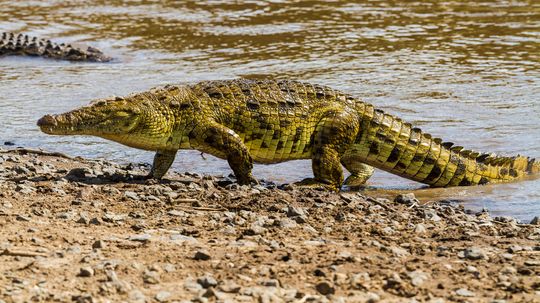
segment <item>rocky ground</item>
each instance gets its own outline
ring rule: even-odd
[[[402,194],[393,201],[352,192],[333,193],[318,189],[299,188],[289,185],[279,186],[269,183],[251,187],[237,185],[228,178],[170,172],[164,182],[147,181],[141,178],[149,169],[143,165],[125,165],[25,150],[0,150],[0,302],[54,301],[61,302],[415,302],[540,302],[540,226],[537,219],[530,224],[520,224],[511,218],[490,216],[487,212],[468,214],[459,204],[448,201],[417,201],[412,194]]]

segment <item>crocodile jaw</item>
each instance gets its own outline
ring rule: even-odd
[[[78,128],[76,123],[74,123],[73,119],[69,119],[71,123],[67,123],[66,118],[59,115],[46,115],[38,120],[37,124],[40,128],[42,132],[52,135],[81,135],[85,133],[82,130]]]

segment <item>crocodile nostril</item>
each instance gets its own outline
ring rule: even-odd
[[[44,116],[38,120],[37,124],[39,127],[52,126],[57,126],[57,122],[55,118],[53,116],[49,115],[46,115]]]

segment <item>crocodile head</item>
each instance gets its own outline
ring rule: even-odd
[[[36,123],[44,133],[54,135],[87,135],[96,136],[115,141],[122,144],[142,149],[153,150],[163,148],[170,136],[171,130],[170,116],[167,116],[168,112],[140,95],[136,95],[126,98],[116,97],[96,100],[86,106],[61,114],[44,116]]]

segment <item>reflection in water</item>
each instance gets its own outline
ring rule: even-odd
[[[115,63],[105,65],[61,62],[32,58],[0,58],[0,90],[6,92],[0,100],[3,135],[0,139],[14,141],[21,145],[60,150],[78,155],[123,160],[150,161],[152,154],[126,148],[94,138],[46,137],[37,131],[34,121],[44,113],[65,111],[95,98],[144,90],[159,84],[240,77],[272,77],[301,79],[331,86],[354,94],[410,121],[437,136],[474,149],[512,154],[519,153],[540,157],[540,78],[540,6],[533,1],[375,1],[359,4],[344,1],[181,1],[76,1],[0,1],[0,30],[19,31],[67,42],[89,42],[119,58]],[[476,188],[417,191],[428,199],[443,196],[468,201],[470,207],[482,207],[528,219],[533,214],[540,214],[540,180],[531,181]],[[294,181],[310,175],[310,162],[297,161],[275,166],[257,166],[255,174],[281,182]],[[211,158],[205,162],[195,153],[185,152],[175,163],[176,169],[229,174],[226,162]],[[417,184],[381,173],[371,183],[380,188],[419,188]]]

